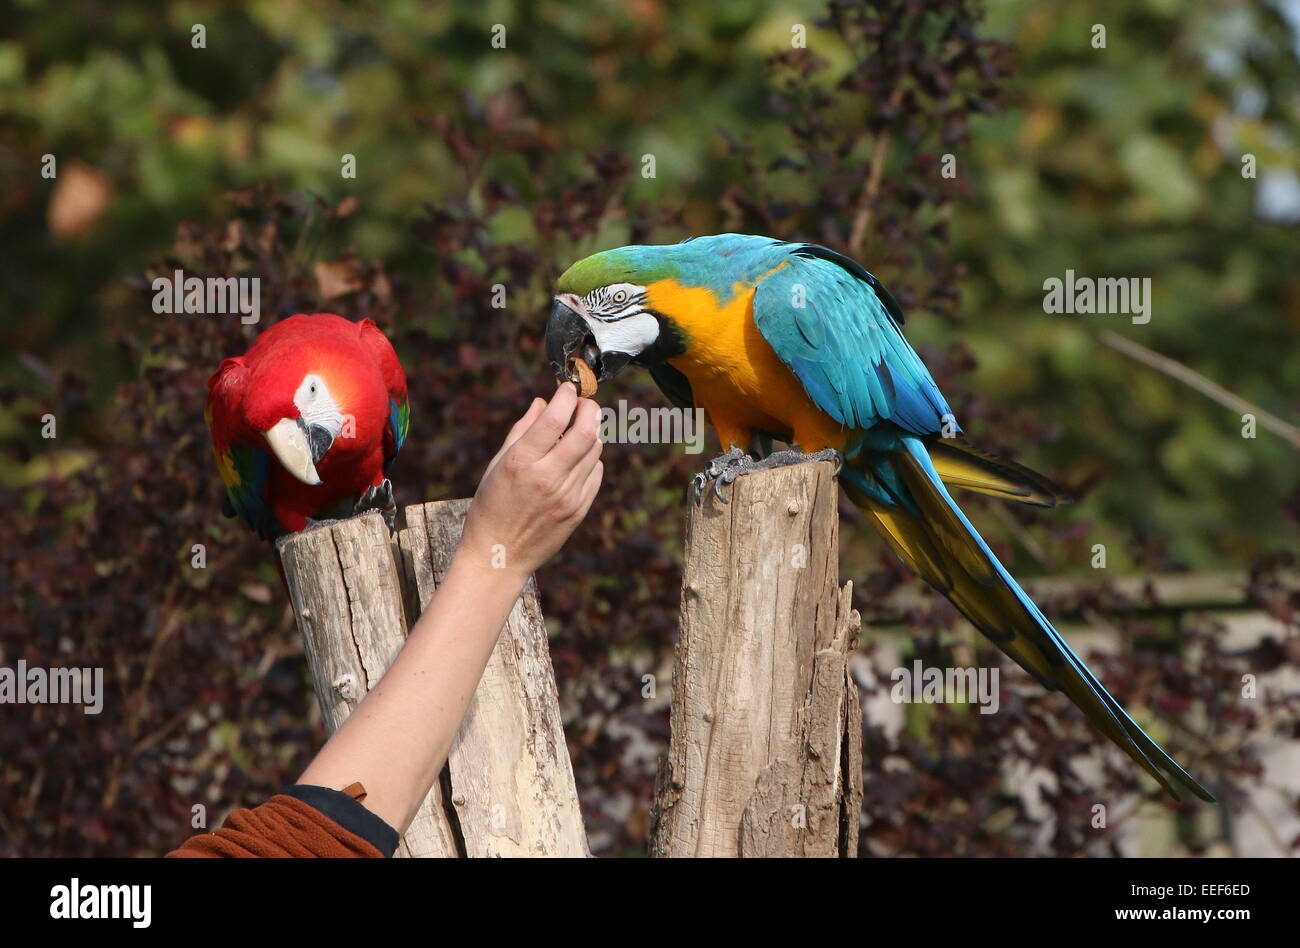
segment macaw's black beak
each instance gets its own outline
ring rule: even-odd
[[[568,369],[571,359],[580,358],[590,366],[601,383],[610,380],[632,360],[632,354],[617,351],[601,352],[586,320],[570,303],[570,298],[558,297],[554,300],[545,335],[547,355],[560,380],[576,380]]]
[[[597,374],[598,381],[602,383],[611,379],[621,371],[633,358],[629,353],[618,351],[600,352],[598,359]]]
[[[303,429],[308,441],[312,460],[314,464],[319,463],[325,454],[333,444],[334,438],[333,434],[325,427],[313,424],[305,424],[300,417],[297,422]]]
[[[568,365],[571,357],[584,358],[594,371],[597,366],[599,351],[585,319],[562,298],[556,298],[553,302],[551,313],[545,332],[545,341],[548,358],[560,379],[569,379]]]

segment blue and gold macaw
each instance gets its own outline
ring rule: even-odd
[[[947,490],[951,486],[1043,506],[1054,505],[1061,493],[1049,480],[1019,465],[984,454],[963,441],[949,405],[900,328],[905,318],[896,300],[875,277],[855,261],[820,246],[730,233],[662,246],[628,246],[595,254],[574,264],[560,277],[546,336],[548,356],[562,374],[581,357],[604,382],[630,363],[646,366],[664,393],[681,407],[698,406],[707,413],[726,451],[696,478],[695,491],[711,477],[720,499],[722,486],[754,469],[830,457],[841,462],[840,481],[898,555],[1001,649],[1048,689],[1064,691],[1094,724],[1179,800],[1184,790],[1213,803],[1214,798],[1139,727],[1085,665],[991,551]],[[793,447],[754,461],[743,449],[781,439]]]

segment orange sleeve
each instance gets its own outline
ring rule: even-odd
[[[214,831],[193,836],[166,856],[178,858],[297,858],[326,857],[383,858],[384,854],[375,845],[340,825],[320,810],[298,798],[281,793],[255,808],[237,810],[231,813],[223,825]]]

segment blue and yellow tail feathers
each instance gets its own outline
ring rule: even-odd
[[[888,450],[865,450],[850,458],[841,479],[852,499],[868,513],[887,542],[930,585],[948,597],[958,611],[1046,688],[1064,692],[1095,725],[1178,800],[1188,792],[1210,803],[1216,799],[1152,740],[1111,696],[995,556],[950,495],[944,481],[1010,499],[1060,498],[1059,488],[1021,467],[979,453],[962,444],[947,445],[900,433]]]
[[[1052,507],[1072,500],[1068,492],[1041,474],[1015,462],[983,451],[959,438],[930,437],[924,440],[932,462],[944,484],[1009,500],[1045,507]]]

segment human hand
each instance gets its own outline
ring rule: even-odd
[[[603,478],[603,463],[599,460],[603,445],[599,438],[599,406],[589,399],[579,399],[574,384],[563,382],[549,403],[538,397],[510,430],[499,452],[488,465],[468,512],[458,557],[466,555],[475,563],[506,569],[522,582],[561,547],[588,512]]]

